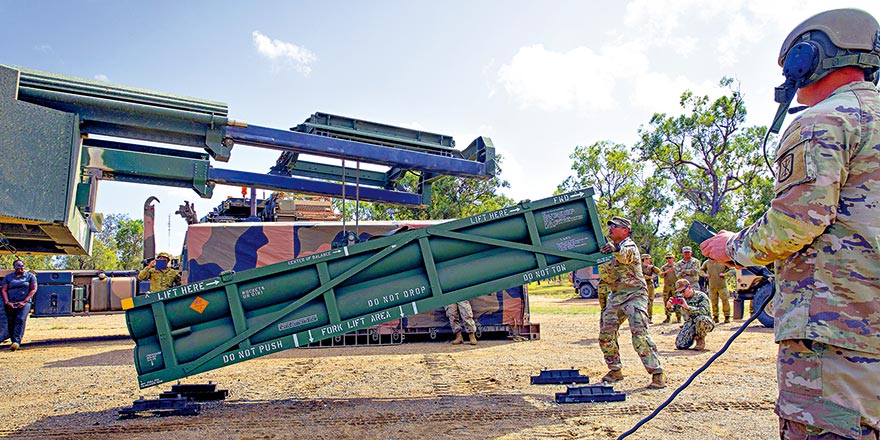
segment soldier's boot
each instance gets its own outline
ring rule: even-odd
[[[715,323],[719,323],[719,319],[716,315],[714,318],[713,316],[713,319]]]
[[[703,338],[696,338],[695,341],[695,345],[694,350],[699,351],[705,350],[705,339]]]
[[[678,316],[676,318],[676,323],[681,323],[681,318],[682,317]]]
[[[662,373],[656,373],[652,375],[652,380],[647,386],[648,389],[661,389],[666,387],[665,374],[661,372]]]
[[[477,341],[476,337],[474,333],[470,333],[469,336],[469,340],[468,344],[471,345],[477,345]]]
[[[670,323],[670,320],[671,318],[668,314],[663,322],[662,320],[662,324],[666,324]]]
[[[725,316],[724,321],[724,323],[730,323],[730,318],[729,316]]]
[[[455,339],[450,343],[456,345],[464,343],[463,342],[463,338],[461,332],[457,332],[456,334],[455,332]]]
[[[620,370],[610,370],[606,375],[602,377],[601,382],[612,383],[618,382],[623,380],[624,376]]]

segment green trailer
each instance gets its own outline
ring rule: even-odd
[[[496,291],[556,276],[609,260],[611,256],[598,251],[605,241],[590,188],[534,202],[526,201],[504,209],[362,243],[238,273],[228,272],[213,278],[133,298],[123,305],[129,331],[136,344],[134,358],[141,389],[288,349],[294,348]]]

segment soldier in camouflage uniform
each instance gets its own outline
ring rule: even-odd
[[[469,345],[477,345],[476,332],[476,325],[473,315],[473,311],[469,301],[465,300],[444,307],[446,314],[455,337],[451,344],[463,344],[462,329],[462,321],[469,335]]]
[[[642,264],[642,269],[647,287],[648,293],[648,302],[647,306],[648,322],[652,324],[653,308],[653,303],[655,295],[654,276],[660,274],[660,270],[652,264],[652,259],[650,254],[644,254],[641,256]]]
[[[676,295],[666,303],[666,309],[679,309],[685,317],[685,322],[680,331],[675,343],[677,349],[682,350],[687,349],[696,342],[694,350],[705,350],[705,336],[715,328],[715,323],[710,316],[711,310],[708,296],[703,292],[694,290],[692,285],[686,280],[679,280],[676,284]]]
[[[631,228],[630,220],[615,216],[608,222],[610,241],[599,250],[604,253],[613,253],[613,259],[606,264],[610,280],[610,293],[600,319],[600,327],[599,344],[609,371],[601,380],[605,382],[616,382],[623,379],[619,353],[618,336],[622,315],[629,319],[633,346],[648,373],[652,375],[652,381],[646,386],[650,389],[665,388],[665,379],[656,346],[648,334],[647,299],[647,288],[640,264],[640,255],[637,245],[629,236]]]
[[[701,264],[699,260],[692,257],[692,250],[690,246],[684,246],[682,249],[683,259],[679,261],[675,264],[677,278],[687,280],[690,284],[698,285],[699,279],[699,275]]]
[[[729,293],[727,284],[726,275],[731,269],[723,263],[709,259],[708,258],[701,266],[701,276],[707,278],[709,291],[708,295],[712,310],[712,316],[715,323],[719,323],[719,301],[722,302],[720,306],[723,312],[724,319],[724,323],[730,323],[730,308]]]
[[[673,295],[675,290],[676,283],[678,279],[676,274],[674,257],[671,253],[666,255],[666,259],[667,263],[660,269],[662,274],[664,283],[663,292],[663,303],[666,304]],[[670,322],[671,316],[671,312],[666,308],[666,317],[663,323],[665,324]],[[681,322],[681,310],[675,309],[676,322]]]
[[[600,312],[605,309],[610,291],[610,287],[614,280],[612,278],[613,274],[608,271],[608,264],[601,264],[598,266],[599,280],[597,291],[597,296],[599,300],[600,308]],[[618,317],[619,322],[621,326],[626,319],[626,316],[619,310]]]
[[[600,264],[598,267],[599,281],[597,290],[597,294],[599,301],[600,306],[600,310],[604,310],[610,290],[610,286],[611,280],[607,268],[607,264]]]
[[[880,94],[876,85],[880,60],[880,26],[875,18],[860,10],[842,9],[823,12],[797,26],[783,44],[779,59],[781,66],[789,53],[815,55],[804,82],[794,82],[799,102],[810,107],[791,122],[776,149],[775,197],[766,213],[754,224],[737,233],[723,231],[700,245],[705,256],[721,261],[733,261],[744,266],[775,264],[778,288],[774,300],[776,340],[779,344],[777,371],[779,393],[775,411],[780,417],[780,438],[864,439],[880,437],[880,240],[880,130]]]
[[[170,265],[171,256],[165,252],[161,252],[155,259],[151,261],[149,265],[139,272],[137,276],[139,280],[150,280],[150,293],[168,289],[181,284],[181,279],[180,272],[172,268]],[[164,263],[159,263],[158,266],[164,266],[164,268],[157,268],[157,261],[164,261]]]

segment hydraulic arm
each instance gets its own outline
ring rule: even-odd
[[[99,179],[191,188],[203,197],[210,198],[216,184],[241,186],[327,196],[358,195],[361,200],[410,205],[430,204],[430,183],[441,176],[489,178],[495,174],[495,152],[490,139],[481,136],[460,152],[450,136],[397,127],[318,112],[289,131],[230,121],[227,107],[223,103],[0,65],[0,151],[14,151],[17,161],[0,161],[0,241],[7,246],[26,252],[79,254],[88,253],[93,226],[88,219],[94,208]],[[281,157],[269,174],[217,168],[210,161],[228,161],[236,144],[280,150]],[[399,188],[398,181],[409,171],[419,174],[418,190],[410,193]],[[301,154],[341,160],[340,166],[303,160]],[[361,163],[388,167],[386,172],[360,170]],[[206,153],[152,145],[156,143],[177,147],[198,147]],[[28,198],[15,196],[27,192]]]

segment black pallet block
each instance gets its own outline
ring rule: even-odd
[[[127,419],[137,417],[139,412],[150,412],[155,416],[161,417],[178,415],[187,416],[194,416],[199,414],[201,410],[201,405],[194,403],[189,399],[184,397],[175,397],[171,398],[147,399],[142,398],[134,401],[132,407],[119,409],[119,419]]]
[[[177,384],[173,385],[170,391],[164,392],[159,395],[160,398],[171,398],[180,397],[187,398],[194,401],[208,401],[225,400],[228,395],[228,390],[216,390],[217,385],[210,382],[207,384]]]
[[[605,402],[624,401],[626,397],[624,393],[614,391],[612,386],[604,385],[589,385],[591,386],[569,387],[566,392],[560,393],[556,393],[556,403],[574,403],[597,402]]]
[[[573,368],[566,370],[542,370],[539,376],[531,376],[531,384],[555,384],[560,385],[564,384],[585,383],[583,384],[589,383],[589,377],[580,374],[578,370]]]

